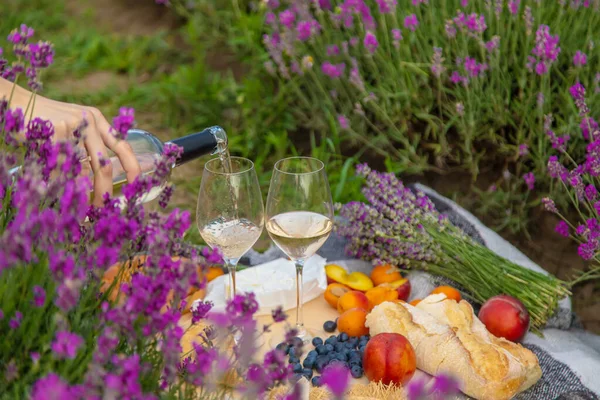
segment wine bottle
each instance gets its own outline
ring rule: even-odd
[[[196,133],[174,139],[168,142],[180,146],[183,150],[181,156],[172,167],[177,167],[205,155],[211,155],[227,153],[228,138],[225,131],[220,126],[213,126]],[[165,143],[149,132],[139,129],[129,129],[126,140],[130,145],[144,175],[153,174],[156,162],[160,159],[164,149]],[[127,183],[126,173],[119,159],[113,152],[109,150],[108,156],[112,165],[113,179],[113,197],[120,199],[122,207],[124,204],[124,199],[121,192],[122,187]],[[164,190],[164,185],[160,187],[154,187],[139,200],[144,203],[154,200]],[[89,173],[89,177],[93,181],[93,174],[88,156],[81,161],[84,173]],[[9,173],[14,173],[21,168],[17,167],[12,169]],[[90,192],[90,201],[95,193]]]
[[[227,151],[228,138],[225,131],[220,126],[213,126],[196,133],[174,139],[168,142],[183,148],[181,156],[171,168],[174,168],[205,155],[213,155],[222,153]],[[165,143],[147,131],[136,129],[132,129],[128,131],[126,140],[130,145],[140,165],[143,175],[153,174],[156,162],[162,155]],[[121,197],[121,189],[127,182],[126,172],[117,156],[113,153],[109,152],[113,173],[113,197]],[[158,197],[164,188],[164,184],[160,187],[154,187],[139,200],[144,203],[151,201]],[[93,179],[93,173],[90,173],[90,178]]]

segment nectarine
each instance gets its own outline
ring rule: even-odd
[[[371,279],[376,287],[377,286],[383,283],[393,282],[402,279],[402,276],[397,268],[388,264],[383,265],[379,265],[375,266],[371,272]]]
[[[339,283],[332,283],[328,285],[324,294],[324,297],[328,304],[334,308],[337,309],[338,302],[340,297],[347,293],[351,291],[351,289],[344,285]]]
[[[362,308],[354,308],[344,312],[338,319],[337,325],[339,333],[345,333],[352,337],[356,337],[366,335],[369,333],[369,329],[365,326],[366,318],[368,311]]]
[[[337,305],[337,311],[341,314],[350,309],[355,308],[360,308],[369,309],[369,300],[365,294],[359,291],[351,291],[346,293],[341,297],[339,299]]]
[[[516,298],[506,295],[498,295],[487,300],[482,306],[478,316],[482,323],[485,325],[489,332],[498,337],[502,337],[513,342],[518,342],[524,337],[529,328],[530,320],[529,314],[525,306]]]
[[[380,333],[370,339],[365,348],[363,358],[363,366],[365,374],[370,381],[379,381],[387,385],[391,383],[402,385],[408,382],[414,374],[416,369],[416,356],[413,348],[409,341],[402,335],[395,333]]]

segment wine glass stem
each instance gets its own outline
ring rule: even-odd
[[[297,309],[296,318],[296,328],[298,331],[297,337],[303,337],[306,333],[304,328],[303,315],[303,272],[304,260],[296,260],[295,263],[296,269],[297,291],[297,304],[296,311]]]
[[[235,297],[236,293],[236,276],[237,260],[225,260],[229,275],[229,290],[227,294],[227,300],[230,301]]]

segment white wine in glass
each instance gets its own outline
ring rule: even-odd
[[[236,285],[235,274],[238,261],[256,242],[261,235],[264,224],[264,208],[259,184],[254,165],[249,159],[228,156],[226,160],[216,158],[207,162],[205,166],[198,198],[197,215],[197,223],[200,234],[207,244],[212,248],[218,248],[223,255],[229,274],[229,291],[226,298],[232,299],[236,292]]]
[[[278,247],[294,261],[296,270],[297,293],[296,322],[297,336],[307,341],[311,336],[304,327],[302,307],[303,303],[303,268],[306,260],[315,254],[325,242],[331,233],[333,226],[333,204],[324,164],[315,158],[305,157],[292,157],[278,161],[275,165],[267,199],[266,212],[266,228],[271,238]]]

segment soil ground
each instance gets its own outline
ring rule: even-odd
[[[530,240],[523,235],[510,235],[499,233],[534,261],[550,272],[563,279],[571,278],[575,271],[585,268],[585,264],[577,254],[576,247],[573,242],[560,236],[554,232],[554,227],[558,221],[553,215],[540,212],[532,231]],[[162,7],[156,5],[150,0],[94,0],[94,5],[98,25],[110,33],[129,35],[146,35],[161,29],[171,29],[177,26],[177,19]],[[600,335],[600,283],[590,282],[574,288],[573,299],[575,311],[587,329]],[[430,175],[418,179],[446,196],[456,192],[466,194],[458,200],[468,208],[469,204],[473,205],[477,200],[473,194],[469,194],[469,180],[462,177]],[[75,91],[84,90],[96,90],[111,82],[125,82],[129,78],[102,71],[98,71],[74,82],[63,82]],[[243,68],[233,63],[233,57],[228,53],[214,55],[214,62],[208,61],[215,71],[233,70],[237,76]],[[178,197],[173,199],[176,204],[189,208],[196,208],[196,193],[176,192]],[[183,179],[191,174],[198,174],[202,167],[199,163],[195,162],[175,170],[174,179]],[[137,120],[145,126],[152,126],[152,116],[138,113]],[[78,0],[69,0],[69,9],[75,16],[80,9]],[[165,138],[169,138],[169,132],[160,130],[156,133]],[[485,216],[478,216],[486,223]]]

